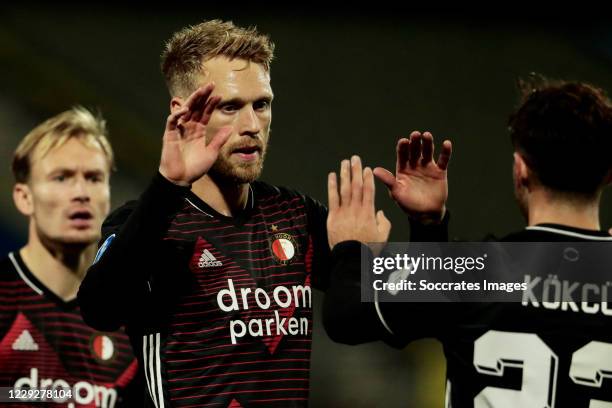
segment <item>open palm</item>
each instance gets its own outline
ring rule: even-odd
[[[182,185],[189,185],[201,177],[212,167],[218,156],[220,149],[228,139],[232,131],[231,127],[225,127],[220,129],[211,140],[207,140],[206,128],[211,116],[221,98],[210,96],[214,87],[213,83],[200,88],[191,95],[181,109],[169,115],[167,121],[164,135],[160,165],[160,173],[172,182]]]
[[[416,131],[411,133],[410,139],[403,138],[398,141],[397,148],[397,158],[395,175],[386,169],[379,167],[374,170],[375,176],[381,180],[388,188],[391,196],[406,213],[415,218],[441,218],[444,214],[446,201],[448,197],[447,166],[451,156],[452,148],[451,142],[447,140],[442,145],[442,149],[437,162],[433,161],[434,146],[433,137],[429,132],[421,133]]]

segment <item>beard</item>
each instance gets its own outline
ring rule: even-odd
[[[230,156],[236,147],[221,151],[216,161],[208,172],[211,177],[225,184],[241,184],[250,183],[258,179],[263,170],[263,165],[267,150],[267,146],[263,146],[259,144],[260,149],[258,160],[251,162],[237,161]]]

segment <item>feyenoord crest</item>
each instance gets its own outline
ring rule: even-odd
[[[272,236],[270,247],[273,255],[277,261],[283,264],[288,264],[291,260],[297,253],[297,246],[296,242],[293,237],[289,234],[283,233],[277,233]]]
[[[115,350],[114,343],[111,337],[107,335],[99,334],[95,334],[91,339],[90,345],[91,351],[93,355],[99,362],[104,363],[110,363],[115,355]]]

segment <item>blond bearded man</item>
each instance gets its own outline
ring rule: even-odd
[[[208,21],[175,33],[166,46],[161,60],[171,97],[158,174],[138,202],[130,203],[110,215],[103,228],[106,239],[99,260],[91,269],[79,292],[84,318],[96,328],[112,330],[124,325],[138,346],[146,375],[150,407],[214,406],[219,407],[307,407],[308,401],[312,321],[311,287],[326,289],[330,270],[342,269],[345,259],[359,257],[360,242],[386,241],[390,227],[388,220],[374,211],[373,194],[355,196],[350,211],[334,211],[328,220],[327,211],[320,203],[295,191],[258,181],[269,141],[273,94],[269,80],[274,47],[269,38],[253,29],[239,28],[228,22]],[[372,170],[362,171],[359,157],[343,162],[341,173],[347,177],[352,166],[354,182],[373,186]],[[104,303],[113,292],[122,304]]]

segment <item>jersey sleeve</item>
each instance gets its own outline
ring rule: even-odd
[[[409,219],[410,229],[410,242],[449,242],[449,231],[448,233],[450,217],[450,212],[447,210],[441,222],[424,224],[417,221],[411,218]]]
[[[330,260],[331,252],[328,241],[326,224],[328,211],[326,207],[318,201],[306,196],[304,198],[308,220],[308,230],[311,240],[312,250],[312,286],[321,290],[325,290],[329,285],[330,270],[331,266]]]
[[[430,337],[439,338],[444,334],[453,320],[458,305],[453,303],[429,302],[422,300],[411,302],[381,302],[376,304],[379,317],[388,331],[400,342],[405,344],[418,339]],[[450,212],[447,211],[441,222],[424,224],[410,218],[410,242],[449,242],[449,229]]]
[[[111,331],[116,330],[131,321],[139,321],[146,312],[151,300],[152,285],[155,283],[153,277],[172,268],[172,255],[164,250],[163,233],[168,227],[170,215],[183,204],[184,194],[190,189],[172,184],[158,173],[137,201],[129,202],[109,215],[103,224],[101,244],[93,264],[89,269],[79,289],[78,299],[82,315],[86,323],[99,330]]]
[[[358,242],[351,243],[347,242],[336,246],[332,252],[332,273],[329,287],[325,296],[323,312],[323,318],[325,329],[332,340],[346,344],[359,344],[381,339],[393,347],[401,348],[413,340],[428,337],[441,337],[448,327],[455,309],[451,303],[417,302],[380,302],[375,295],[375,302],[362,302],[361,297],[362,288],[361,273],[361,253],[372,255],[369,250],[362,251]],[[449,218],[448,211],[441,223],[425,225],[410,220],[411,242],[442,242],[448,240],[448,226]],[[389,278],[388,274],[380,276],[385,280]]]
[[[399,338],[390,331],[381,318],[378,304],[371,302],[364,302],[361,298],[362,287],[361,274],[361,268],[362,254],[372,257],[372,253],[367,246],[357,241],[344,241],[335,246],[331,255],[331,270],[330,283],[325,295],[323,306],[323,323],[328,336],[335,342],[354,345],[373,341],[382,340],[390,345],[398,348],[404,345]]]

